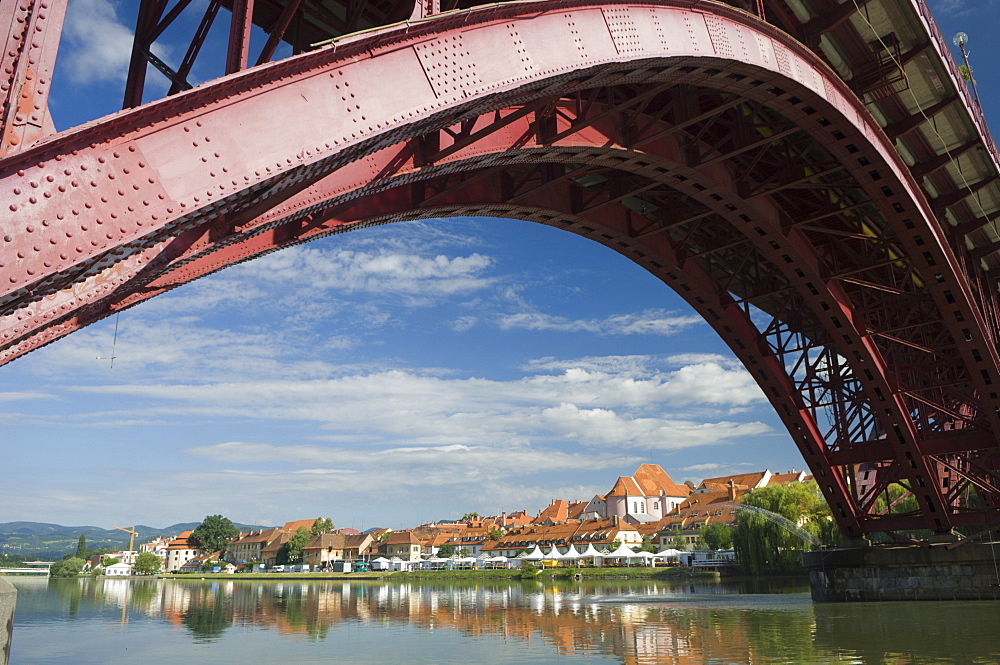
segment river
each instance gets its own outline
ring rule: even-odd
[[[1000,663],[1000,602],[959,602],[812,604],[804,583],[788,582],[767,585],[633,581],[514,583],[488,581],[453,583],[111,579],[54,580],[7,577],[18,589],[10,665],[58,664],[63,665],[207,662],[297,664],[346,663],[363,665],[608,663],[647,664],[849,663],[906,665]]]

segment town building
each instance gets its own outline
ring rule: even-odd
[[[167,555],[167,547],[172,540],[172,538],[165,536],[159,536],[148,542],[138,546],[138,553],[147,552],[152,553],[161,560],[161,568],[165,566]]]
[[[577,500],[568,501],[559,499],[555,499],[535,517],[532,523],[553,525],[573,520],[578,520],[598,518],[605,515],[594,512],[586,513],[589,502]]]
[[[222,553],[220,551],[208,552],[203,552],[187,561],[180,567],[179,572],[200,572],[204,570],[206,564],[211,563],[218,567],[224,572],[234,572],[235,566],[221,561],[221,557]]]
[[[227,544],[225,556],[226,560],[238,564],[243,564],[251,562],[264,562],[263,552],[265,547],[275,540],[279,538],[282,532],[280,528],[273,528],[242,533]]]
[[[103,567],[103,575],[110,577],[132,576],[134,572],[133,565],[122,562]]]
[[[562,523],[557,525],[532,525],[512,530],[497,541],[485,543],[481,548],[481,552],[493,556],[500,555],[512,558],[523,552],[532,550],[536,546],[550,548],[555,546],[564,554],[572,546],[581,552],[591,543],[597,549],[613,549],[621,543],[632,545],[642,545],[642,536],[636,527],[616,517]]]
[[[645,525],[640,529],[644,535],[649,536],[662,548],[675,546],[678,536],[689,550],[696,545],[701,534],[701,529],[710,524],[722,524],[729,527],[736,527],[738,505],[746,495],[758,489],[772,485],[803,481],[809,478],[804,472],[792,470],[784,474],[775,474],[765,469],[764,471],[705,479],[695,489],[673,512],[654,523]]]
[[[319,534],[313,537],[308,544],[303,547],[303,563],[310,566],[313,570],[327,568],[332,561],[349,561],[361,558],[363,552],[367,552],[374,541],[371,534],[347,534],[334,532]]]
[[[164,571],[168,573],[178,571],[187,562],[204,553],[199,544],[192,536],[192,531],[188,530],[181,533],[166,546],[166,558],[164,566]]]
[[[690,495],[691,491],[688,486],[676,484],[659,465],[642,464],[632,476],[619,477],[614,486],[604,497],[604,517],[617,517],[631,524],[642,524],[657,521],[672,511]],[[587,505],[596,508],[597,496]]]
[[[421,559],[421,554],[423,547],[422,542],[409,530],[403,531],[395,531],[385,540],[378,544],[378,553],[388,557],[397,557],[403,560],[416,561]]]

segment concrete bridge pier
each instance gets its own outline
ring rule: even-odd
[[[7,580],[0,579],[0,665],[7,665],[9,660],[11,639],[13,627],[13,621],[17,592],[15,588]]]
[[[803,562],[809,573],[813,600],[819,602],[915,600],[999,600],[1000,593],[1000,543],[970,543],[950,548],[945,544],[871,546],[847,547],[809,552],[803,556]]]

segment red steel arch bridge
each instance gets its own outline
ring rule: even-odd
[[[463,0],[141,0],[122,112],[56,133],[46,103],[67,0],[5,0],[0,7],[0,28],[7,28],[0,80],[0,365],[96,321],[226,266],[309,240],[377,224],[427,217],[479,215],[530,220],[576,233],[612,248],[662,279],[707,320],[758,382],[808,463],[846,535],[930,529],[988,535],[1000,521],[1000,360],[997,349],[1000,260],[998,154],[982,115],[923,0],[529,0],[482,4]],[[186,53],[173,65],[156,55],[155,42],[191,11],[200,13]],[[214,57],[221,77],[195,87],[190,80],[193,65]],[[151,100],[145,80],[166,77],[167,96]],[[221,30],[227,42],[208,44]]]

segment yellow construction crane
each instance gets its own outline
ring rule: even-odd
[[[134,541],[135,536],[138,535],[134,528],[128,529],[116,526],[112,528],[126,532],[130,534],[130,537],[128,551],[133,551]]]

